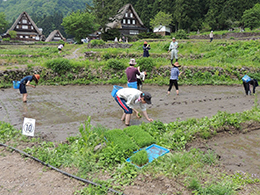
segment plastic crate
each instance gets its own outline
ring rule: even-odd
[[[149,159],[148,163],[147,163],[141,167],[138,166],[132,163],[130,159],[132,158],[130,156],[126,161],[132,164],[138,168],[142,168],[153,161],[155,159],[159,157],[165,155],[163,154],[169,153],[170,150],[162,147],[155,144],[153,144],[144,149],[147,151],[149,158]],[[143,149],[140,149],[140,150],[133,152],[135,153]]]

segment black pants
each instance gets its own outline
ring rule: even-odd
[[[140,85],[142,85],[142,80],[137,78],[137,88],[140,89]]]
[[[251,84],[253,87],[253,95],[255,93],[255,89],[258,85],[258,82],[254,79],[250,81],[246,83],[247,82],[243,82],[243,84],[245,91],[246,95],[248,95],[248,93],[251,93],[250,86]]]
[[[170,81],[168,91],[171,91],[173,84],[174,84],[176,90],[178,90],[178,84],[177,80],[171,80],[170,78]]]

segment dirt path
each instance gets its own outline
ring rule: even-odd
[[[42,135],[46,140],[53,141],[64,141],[67,136],[79,134],[78,128],[90,115],[92,125],[100,124],[111,129],[125,127],[120,119],[122,111],[111,96],[112,86],[108,85],[103,86],[99,85],[90,85],[86,86],[38,86],[36,89],[28,88],[28,104],[22,103],[21,96],[17,90],[13,89],[0,89],[0,120],[13,124],[16,128],[21,129],[24,117],[32,118],[36,119],[36,135]],[[145,85],[143,90],[152,93],[152,105],[148,106],[148,115],[155,120],[159,120],[165,123],[175,121],[178,117],[181,121],[191,117],[200,118],[206,116],[210,117],[214,115],[219,111],[226,111],[231,113],[240,112],[250,109],[254,106],[254,96],[245,96],[242,86],[180,86],[180,95],[176,97],[174,89],[170,96],[166,96],[167,86],[157,86]],[[0,176],[0,194],[73,194],[74,191],[82,187],[80,182],[72,180],[56,172],[49,170],[45,172],[46,168],[39,164],[30,160],[25,160],[21,158],[19,154],[2,151],[0,147],[0,170],[2,170]],[[242,134],[235,136],[226,136],[220,137],[198,146],[199,147],[207,147],[216,151],[221,157],[222,162],[226,167],[232,171],[240,170],[252,173],[260,174],[259,167],[259,144],[260,130],[247,134]],[[168,181],[162,180],[154,181],[141,187],[134,186],[128,189],[128,194],[150,190],[154,187],[154,192],[158,192],[160,182],[166,185],[174,181]],[[147,122],[144,118],[140,119],[133,117],[131,121],[131,125]],[[177,192],[184,189],[181,186],[173,187],[168,192]]]

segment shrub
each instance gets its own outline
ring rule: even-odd
[[[58,58],[59,59],[55,59],[47,61],[46,64],[47,68],[49,68],[53,70],[55,72],[59,74],[62,74],[66,72],[71,70],[73,66],[69,60],[68,59]]]
[[[188,39],[188,37],[185,31],[181,29],[177,31],[176,36],[177,39]]]
[[[114,40],[116,38],[114,37],[119,37],[120,35],[120,33],[118,29],[111,29],[106,32],[101,34],[101,36],[102,40],[106,41],[110,40]]]
[[[102,40],[100,40],[94,39],[90,41],[91,46],[93,47],[99,45],[103,45],[106,43]]]
[[[115,59],[110,59],[106,62],[108,63],[106,64],[108,68],[111,68],[115,70],[124,70],[126,67],[123,62],[120,61]]]
[[[136,36],[140,39],[153,38],[160,38],[163,36],[159,35],[158,35],[152,32],[143,32],[139,34]]]
[[[137,60],[137,63],[140,67],[141,71],[146,71],[151,72],[154,66],[155,66],[152,58],[148,58],[144,57],[145,58],[141,58]]]

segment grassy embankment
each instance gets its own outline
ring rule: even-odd
[[[125,49],[119,48],[97,49],[93,48],[89,49],[86,45],[66,45],[63,50],[63,54],[58,54],[56,46],[42,45],[18,46],[14,47],[5,45],[1,46],[1,52],[0,61],[3,65],[0,69],[18,69],[22,66],[31,69],[35,66],[47,67],[42,73],[44,76],[47,71],[54,73],[49,76],[42,77],[40,84],[87,84],[91,83],[98,84],[118,84],[126,82],[126,77],[124,71],[128,64],[130,58],[136,58],[141,70],[146,70],[148,74],[146,82],[161,85],[167,85],[169,81],[170,69],[170,65],[169,54],[167,52],[170,41],[170,39],[166,40],[147,40],[152,48],[150,51],[151,57],[147,58],[142,58],[142,41],[131,43],[133,46]],[[184,84],[201,85],[205,84],[222,85],[241,84],[241,78],[244,74],[248,74],[256,79],[260,80],[260,74],[258,73],[260,60],[259,53],[260,45],[258,40],[253,41],[219,40],[215,39],[211,44],[208,40],[177,40],[179,43],[179,61],[182,66],[180,70],[185,72],[179,80],[180,85]],[[12,86],[6,77],[5,82],[0,77],[0,87]],[[92,57],[85,58],[84,52],[93,51],[94,53]]]

